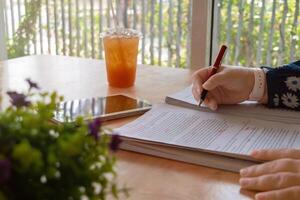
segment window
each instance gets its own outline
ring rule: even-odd
[[[279,66],[297,59],[300,59],[300,42],[299,37],[300,33],[299,22],[299,0],[274,0],[270,1],[264,0],[219,0],[215,2],[215,13],[213,41],[214,41],[214,52],[216,52],[219,45],[223,43],[229,45],[229,50],[225,59],[226,64],[249,66],[259,66],[263,65],[274,66]]]

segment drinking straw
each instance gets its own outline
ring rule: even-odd
[[[110,3],[111,8],[112,12],[114,25],[116,29],[119,27],[119,23],[117,18],[113,4],[113,1],[111,0]]]
[[[111,0],[110,3],[110,5],[112,12],[114,24],[114,26],[116,30],[117,34],[118,34],[119,23],[117,18],[113,4],[113,0]],[[127,66],[124,53],[122,47],[121,41],[119,37],[117,37],[118,44],[120,48],[120,59],[122,63],[126,68]]]

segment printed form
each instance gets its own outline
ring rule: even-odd
[[[166,104],[159,104],[154,106],[151,110],[136,120],[122,127],[115,130],[121,135],[129,138],[174,145],[189,148],[193,148],[203,150],[222,152],[234,154],[248,155],[252,150],[259,149],[265,149],[296,148],[300,148],[300,125],[287,124],[283,123],[259,120],[252,118],[234,116],[209,112],[203,112],[199,111]]]
[[[270,121],[287,123],[292,124],[300,124],[300,112],[283,109],[270,109],[263,105],[257,103],[253,101],[246,101],[236,105],[223,105],[218,108],[218,113],[228,114],[237,116],[242,117],[250,117],[262,120]],[[192,94],[192,86],[190,86],[174,94],[166,96],[166,102],[170,104],[179,106],[188,107],[185,105],[191,105],[195,109],[207,112],[213,112],[202,106],[200,109],[197,105],[197,103]]]

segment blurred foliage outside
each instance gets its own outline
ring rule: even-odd
[[[300,34],[299,21],[299,0],[275,0],[275,10],[273,32],[273,36],[271,36],[272,14],[272,10],[274,5],[274,1],[264,0],[248,0],[244,1],[236,0],[221,0],[219,4],[220,10],[220,19],[219,17],[220,31],[218,37],[219,43],[226,43],[230,39],[229,47],[229,51],[227,55],[227,62],[230,64],[236,64],[246,66],[253,66],[270,65],[275,66],[284,64],[300,58],[300,42],[299,38]],[[237,47],[236,37],[237,37],[239,26],[239,13],[242,12],[243,16],[240,37],[237,39],[240,40],[240,46]],[[231,5],[231,18],[228,13],[228,9]],[[235,55],[238,47],[239,54]],[[228,26],[231,19],[232,25]],[[261,16],[263,7],[263,19]],[[261,42],[261,47],[259,47],[259,42]],[[256,60],[259,56],[260,60]],[[260,30],[260,25],[263,28]],[[268,54],[270,55],[268,60]]]
[[[215,21],[219,29],[214,40],[217,46],[228,43],[229,51],[226,57],[226,63],[249,66],[260,66],[266,64],[276,66],[299,58],[300,47],[299,42],[300,28],[298,28],[299,14],[299,0],[288,1],[284,0],[275,0],[276,4],[273,32],[273,37],[271,37],[271,28],[273,1],[265,1],[265,5],[259,0],[219,0],[219,18]],[[8,52],[9,58],[32,54],[56,54],[103,59],[102,43],[99,37],[99,33],[112,25],[107,4],[103,3],[101,16],[95,1],[94,9],[84,0],[79,2],[79,8],[77,12],[74,0],[62,0],[65,6],[56,1],[49,1],[49,25],[43,23],[40,31],[38,25],[38,17],[44,15],[46,8],[46,0],[28,0],[27,13],[23,16],[16,32],[8,38]],[[117,0],[116,5],[117,9],[125,8],[123,3],[128,2],[126,7],[127,11],[126,22],[122,12],[117,16],[129,27],[140,30],[145,29],[144,40],[144,48],[140,44],[139,62],[147,64],[185,68],[189,63],[190,33],[190,16],[190,0],[178,0],[160,1],[145,0],[141,1],[126,0]],[[61,12],[64,11],[64,20],[63,22]],[[73,31],[69,31],[69,27],[73,27]],[[39,39],[42,32],[44,38]],[[40,50],[41,44],[45,50]],[[143,10],[144,12],[144,26],[143,23]],[[133,17],[136,10],[136,18]],[[144,10],[141,9],[144,3]],[[230,7],[232,11],[228,13]],[[263,9],[263,19],[261,16]],[[44,44],[38,43],[39,40]],[[51,37],[46,39],[47,35]]]

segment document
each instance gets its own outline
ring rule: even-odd
[[[253,160],[249,155],[253,150],[262,149],[272,149],[293,148],[300,149],[300,112],[276,109],[271,109],[253,102],[244,102],[238,105],[230,105],[220,106],[217,111],[212,111],[206,107],[198,107],[192,95],[191,86],[183,90],[171,95],[167,96],[165,102],[168,104],[160,104],[154,105],[152,109],[136,120],[122,127],[115,130],[121,135],[124,141],[121,146],[121,148],[128,150],[171,159],[237,172],[242,168],[262,161]]]
[[[174,94],[168,95],[165,100],[168,104],[190,108],[202,111],[209,112],[213,112],[222,113],[228,115],[240,116],[245,117],[250,117],[262,120],[287,123],[290,124],[300,124],[300,112],[284,109],[271,109],[265,106],[252,101],[246,101],[236,105],[223,105],[219,107],[217,111],[212,111],[204,106],[198,107],[197,103],[192,94],[191,90],[192,86],[190,86]]]
[[[252,151],[256,149],[265,149],[296,148],[300,148],[300,125],[290,125],[278,122],[263,121],[259,120],[215,113],[200,112],[195,110],[164,104],[157,104],[150,111],[135,121],[115,130],[122,136],[139,140],[147,141],[196,150],[201,150],[236,157],[247,155]]]

